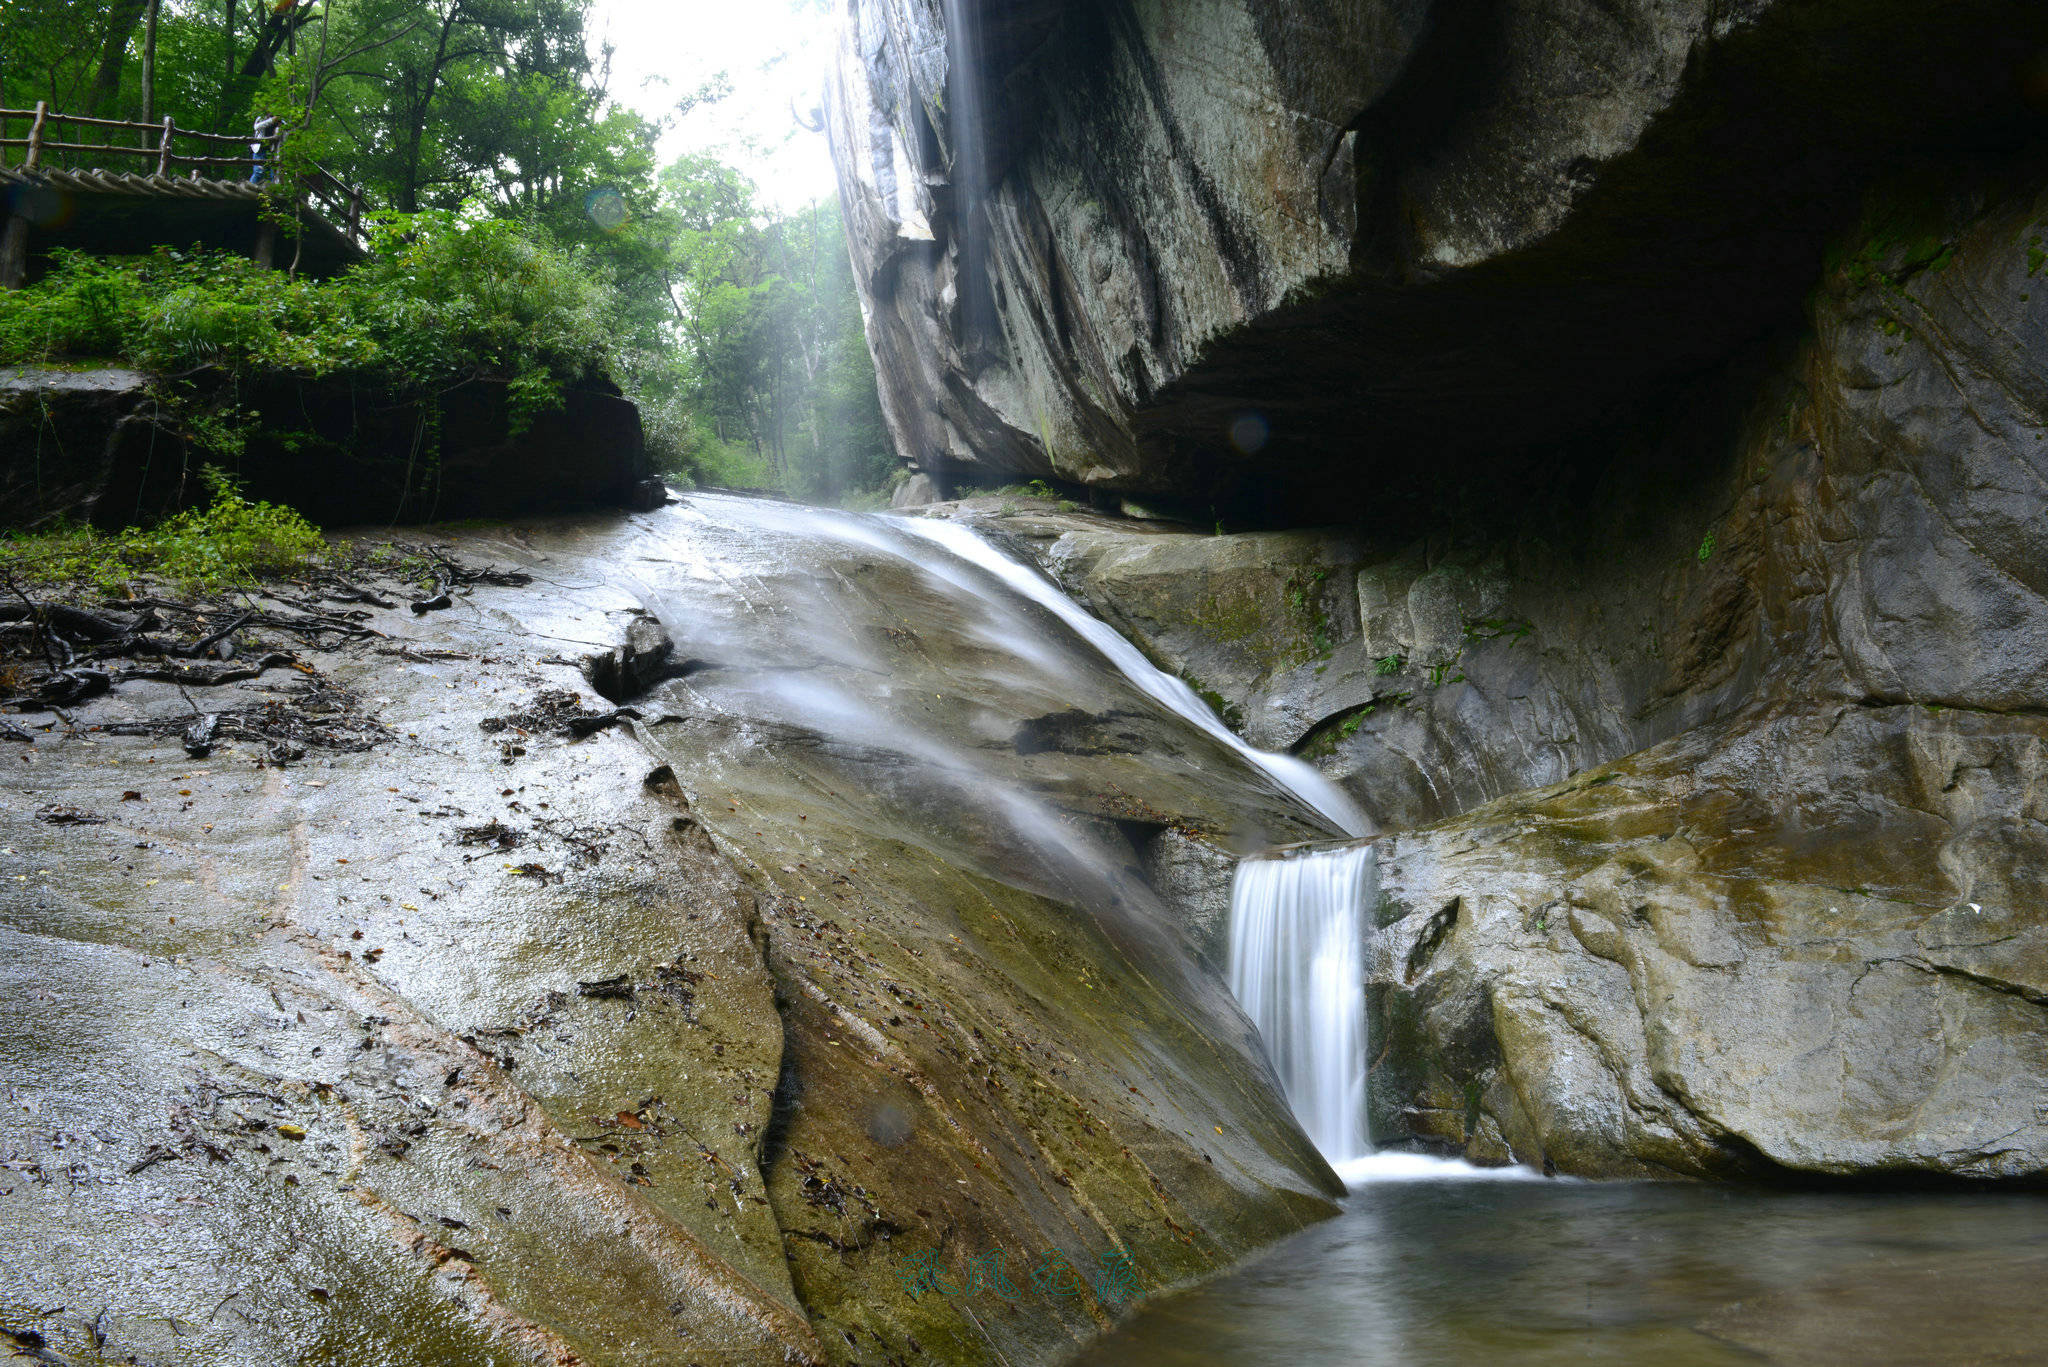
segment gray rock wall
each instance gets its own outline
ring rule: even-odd
[[[650,471],[638,408],[603,381],[567,388],[559,405],[516,432],[508,386],[500,380],[476,379],[427,403],[378,389],[351,375],[315,380],[279,373],[236,377],[231,398],[251,421],[241,450],[229,457],[201,449],[146,376],[123,369],[72,370],[0,370],[0,526],[31,528],[69,519],[113,530],[206,501],[200,467],[217,463],[241,480],[249,496],[291,506],[328,526],[513,516],[629,503]],[[199,409],[219,398],[231,381],[219,375],[197,377],[179,398]]]
[[[1873,174],[1904,159],[2039,136],[2021,75],[2048,39],[2048,15],[1990,0],[1928,8],[1887,0],[1497,5],[1395,0],[973,5],[982,33],[948,40],[935,6],[857,0],[837,63],[829,122],[885,404],[901,453],[941,479],[1043,477],[1295,522],[1441,494],[1451,478],[1524,479],[1545,464],[1575,464],[1579,436],[1792,314],[1828,236],[1838,231]],[[946,84],[966,69],[978,74],[991,112],[984,138],[994,185],[984,205],[963,204]],[[986,279],[962,276],[962,245],[987,243]],[[994,325],[968,326],[983,291]]]
[[[1804,332],[1764,344],[1683,394],[1657,422],[1622,431],[1602,478],[1500,523],[1417,521],[1404,538],[1357,529],[1226,535],[1039,510],[1003,518],[1045,563],[1256,741],[1305,753],[1348,784],[1383,827],[1379,955],[1372,975],[1375,1131],[1384,1142],[1418,1141],[1590,1175],[1899,1174],[2038,1178],[2048,1166],[2048,984],[2040,890],[2048,876],[2048,579],[2048,170],[2023,163],[1873,193],[1858,226],[1835,241]]]

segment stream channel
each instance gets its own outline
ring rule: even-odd
[[[1351,1186],[1342,1216],[1284,1241],[1222,1278],[1156,1301],[1080,1360],[1089,1367],[1371,1363],[1394,1367],[1583,1363],[1729,1367],[1739,1364],[1962,1364],[2048,1362],[2048,1212],[2037,1195],[1890,1192],[1839,1193],[1653,1183],[1547,1180],[1526,1169],[1480,1170],[1458,1162],[1373,1150],[1363,1116],[1365,908],[1373,889],[1369,847],[1335,846],[1243,861],[1234,891],[1227,972],[1306,1131]],[[1235,739],[1191,692],[1044,580],[956,523],[918,520],[893,524],[951,554],[924,567],[964,562],[1058,619],[1142,694],[1233,751],[1330,826],[1358,836],[1365,824],[1343,793],[1297,760],[1255,752]]]
[[[1372,1149],[1363,1113],[1365,909],[1373,890],[1370,848],[1330,844],[1242,862],[1234,890],[1227,963],[1230,987],[1261,1032],[1263,1046],[1304,1129],[1351,1187],[1340,1217],[1284,1240],[1223,1277],[1156,1300],[1080,1360],[1089,1367],[1371,1363],[1394,1367],[1488,1364],[1959,1364],[2048,1362],[2048,1211],[2038,1196],[1944,1192],[1822,1192],[1631,1182],[1593,1184]],[[1338,832],[1360,836],[1366,823],[1342,792],[1299,760],[1253,751],[1225,729],[1193,693],[1036,573],[956,522],[859,518],[698,497],[697,507],[760,538],[819,536],[911,558],[976,610],[966,615],[989,673],[1046,682],[1065,671],[1055,652],[1097,656],[1083,675],[1115,676]],[[789,676],[776,686],[809,725],[922,754],[957,772],[972,761],[905,732],[887,733],[865,701]],[[1067,886],[1100,858],[1013,789],[978,826],[1048,870],[1067,865]],[[1047,613],[1072,635],[1032,625],[1033,612]],[[984,802],[1003,790],[972,783]]]

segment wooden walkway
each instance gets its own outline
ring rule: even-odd
[[[279,236],[289,243],[301,268],[315,274],[328,274],[367,255],[363,195],[317,168],[286,187],[281,181],[258,183],[258,172],[276,166],[285,135],[221,135],[177,128],[169,117],[155,124],[54,114],[41,102],[32,110],[0,110],[0,202],[6,213],[0,233],[0,288],[20,288],[34,254],[60,245],[102,254],[130,254],[158,245],[185,246],[197,242],[240,250],[266,265],[283,265]],[[267,203],[292,209],[292,220],[283,231],[259,212]],[[261,157],[251,149],[265,143]]]

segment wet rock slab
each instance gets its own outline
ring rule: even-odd
[[[1192,935],[1144,878],[1146,841],[1314,832],[1312,818],[1113,678],[1023,668],[1000,640],[951,645],[961,602],[882,547],[767,536],[724,499],[683,509],[449,537],[457,559],[517,566],[535,582],[458,591],[449,611],[374,615],[388,639],[299,655],[317,679],[287,668],[220,690],[257,703],[312,681],[349,691],[386,738],[277,764],[267,744],[229,738],[205,761],[188,758],[174,732],[191,711],[174,686],[134,681],[5,747],[0,809],[0,1330],[58,1361],[723,1362],[1058,1359],[1115,1318],[1116,1302],[1034,1295],[1029,1261],[1055,1248],[1086,1269],[1105,1251],[1128,1253],[1148,1292],[1202,1273],[1329,1211],[1329,1172],[1304,1142]],[[1113,749],[1017,751],[1017,726],[1064,706],[1119,713],[1179,759],[1154,770]],[[880,726],[839,727],[787,706],[789,670],[897,698],[936,753]],[[974,1254],[1003,1253],[1019,1301],[916,1293],[896,1264],[924,1249],[955,1277]],[[816,608],[820,585],[867,583],[873,596]],[[899,676],[869,668],[886,651],[918,661]],[[960,754],[991,756],[988,771],[948,769]],[[833,619],[868,648],[836,650]]]

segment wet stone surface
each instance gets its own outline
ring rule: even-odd
[[[1240,762],[960,568],[933,575],[875,524],[702,496],[649,515],[459,533],[444,542],[458,562],[516,565],[532,583],[466,585],[442,611],[375,610],[371,636],[193,696],[225,718],[328,698],[369,745],[324,745],[308,734],[282,762],[258,727],[226,726],[203,760],[180,744],[193,710],[173,683],[132,679],[70,711],[9,717],[28,736],[0,754],[0,1331],[58,1362],[349,1363],[1051,1361],[1087,1342],[1122,1308],[1089,1296],[985,1306],[916,1290],[898,1264],[930,1249],[949,1267],[1000,1250],[1018,1279],[1029,1255],[1127,1253],[1146,1293],[1200,1275],[1330,1212],[1331,1176],[1301,1137],[1178,907],[1154,894],[1144,873],[1163,834],[1212,846],[1320,833],[1314,819]],[[1115,747],[1015,745],[1020,727],[1074,708],[1144,732],[1145,763]],[[615,685],[636,674],[655,621],[690,667],[634,695]]]

